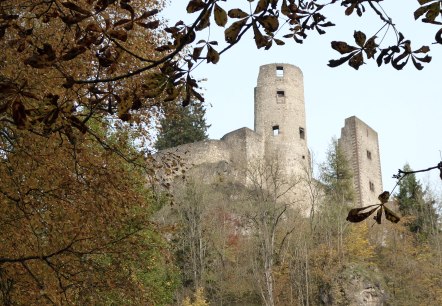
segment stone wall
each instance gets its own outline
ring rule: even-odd
[[[255,118],[254,131],[248,128],[242,128],[231,132],[225,135],[219,140],[209,140],[180,146],[159,152],[159,155],[172,153],[180,157],[182,162],[189,166],[201,166],[206,165],[207,171],[219,172],[219,169],[229,168],[228,175],[245,186],[248,182],[245,172],[246,167],[251,161],[262,160],[280,163],[284,167],[283,171],[288,177],[306,175],[306,171],[311,174],[311,162],[307,142],[307,134],[304,98],[303,76],[300,68],[289,64],[278,63],[261,66],[255,90]],[[342,129],[339,142],[351,164],[354,171],[354,181],[359,205],[367,205],[377,203],[377,197],[382,191],[382,185],[378,139],[377,132],[359,119],[354,116],[345,120],[345,125]],[[307,198],[306,193],[302,190],[297,190],[298,197]]]
[[[353,168],[354,176],[354,181],[357,197],[358,204],[362,206],[378,203],[378,196],[382,191],[382,181],[379,149],[378,136],[377,132],[357,117],[353,116],[345,119],[345,125],[341,130],[341,137],[339,140],[339,144],[343,150]]]

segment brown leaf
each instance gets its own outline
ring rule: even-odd
[[[86,50],[87,49],[83,46],[76,46],[69,50],[68,52],[61,56],[61,59],[65,61],[68,61],[73,59],[79,55],[85,52]]]
[[[201,10],[205,7],[205,3],[201,0],[191,0],[188,4],[186,8],[188,14],[189,13],[193,13],[197,11]]]
[[[382,215],[383,211],[383,206],[381,206],[378,210],[376,216],[374,218],[378,224],[381,224]]]
[[[215,21],[217,25],[223,27],[226,25],[227,21],[227,14],[224,9],[223,9],[217,4],[215,4],[214,11],[214,15]]]
[[[257,24],[256,26],[256,22],[253,22],[253,26],[254,38],[257,48],[259,49],[266,46],[268,42],[259,30]]]
[[[244,19],[237,21],[230,25],[231,26],[224,31],[226,43],[227,42],[231,44],[235,42],[236,42],[238,36],[243,26],[244,27],[245,26],[247,19],[248,18],[244,18]]]
[[[27,122],[26,111],[24,106],[22,102],[20,101],[15,101],[12,106],[12,117],[14,121],[18,128],[25,128]]]
[[[360,222],[364,220],[370,216],[373,212],[377,210],[380,205],[381,204],[373,204],[375,205],[370,205],[365,207],[359,208],[355,208],[350,210],[346,219],[347,221],[355,223]],[[373,206],[376,206],[368,211],[363,211]]]
[[[388,202],[390,197],[390,193],[387,191],[385,191],[379,195],[378,198],[382,205],[383,204],[384,204]]]
[[[229,10],[228,15],[229,17],[234,18],[244,18],[249,16],[250,15],[246,13],[240,9],[236,8],[237,9],[233,9]]]
[[[108,33],[110,37],[120,40],[124,42],[127,41],[128,36],[126,31],[121,29],[119,30],[109,30]]]
[[[269,16],[259,17],[257,18],[258,22],[268,31],[271,32],[275,32],[279,27],[279,22],[277,17],[275,16],[267,15]]]
[[[345,42],[339,41],[332,41],[331,44],[332,48],[342,54],[344,54],[352,52],[356,50],[357,50],[357,48],[349,45]]]
[[[360,66],[364,63],[363,58],[362,52],[359,52],[354,55],[354,56],[350,58],[349,63],[350,66],[357,70],[358,70]]]
[[[195,47],[193,50],[192,57],[195,62],[198,58],[199,58],[204,47],[204,46],[202,47]]]
[[[373,36],[365,43],[364,47],[364,51],[365,51],[368,59],[373,58],[377,51],[377,46],[378,46],[375,41],[376,37],[377,36]]]
[[[158,27],[160,23],[158,20],[154,20],[156,21],[146,22],[148,23],[136,22],[137,26],[138,25],[148,29],[154,29],[158,28]]]
[[[208,64],[210,62],[214,64],[216,64],[219,60],[219,53],[209,45],[208,46],[207,60]]]
[[[198,31],[202,30],[206,28],[210,25],[210,22],[211,10],[207,10],[204,14],[199,22],[195,28]]]
[[[394,223],[398,223],[400,220],[400,218],[392,211],[385,206],[383,206],[385,211],[385,215],[386,219]]]
[[[366,40],[366,36],[363,32],[359,31],[355,31],[354,34],[355,41],[359,47],[360,45],[361,49],[364,45]]]
[[[259,1],[255,9],[254,14],[258,14],[263,11],[267,8],[270,2],[268,1],[270,0],[259,0]]]
[[[89,15],[91,14],[88,10],[84,9],[79,6],[75,4],[70,1],[66,1],[68,2],[62,2],[61,4],[65,7],[71,10],[73,10],[85,15]]]
[[[328,66],[333,68],[341,65],[347,61],[352,57],[354,53],[350,53],[350,54],[337,60],[330,60],[328,64]]]
[[[137,20],[143,19],[147,19],[146,18],[150,17],[159,13],[159,10],[157,9],[153,9],[155,10],[152,10],[145,12],[139,17],[138,16]]]

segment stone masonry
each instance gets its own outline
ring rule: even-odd
[[[307,134],[302,71],[298,67],[288,64],[279,63],[260,66],[254,100],[255,110],[254,130],[244,127],[226,134],[219,140],[210,140],[183,145],[160,152],[179,155],[185,163],[194,166],[203,165],[208,166],[212,169],[225,169],[228,164],[232,169],[240,165],[244,167],[256,159],[268,161],[277,159],[286,175],[293,176],[305,174],[306,169],[311,172],[310,155],[307,144]],[[355,116],[345,119],[345,125],[341,132],[340,144],[344,150],[353,168],[358,202],[361,206],[377,202],[377,196],[382,190],[378,141],[376,132]],[[233,170],[232,174],[238,182],[247,185],[247,178]]]

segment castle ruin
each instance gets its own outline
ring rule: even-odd
[[[302,71],[294,65],[278,63],[260,66],[257,84],[254,94],[254,130],[244,127],[231,132],[225,135],[219,140],[210,140],[187,144],[166,150],[181,157],[185,163],[195,166],[211,166],[221,171],[230,165],[233,169],[237,165],[246,166],[255,159],[267,161],[278,159],[286,176],[304,175],[306,170],[311,171],[310,153],[308,149],[303,80]],[[377,133],[357,117],[353,116],[345,120],[345,125],[342,129],[339,143],[353,168],[355,188],[358,205],[365,205],[377,203],[377,195],[382,192],[382,182],[379,149]],[[235,179],[242,184],[247,185],[247,178],[237,172]]]

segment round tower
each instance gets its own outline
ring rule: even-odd
[[[258,77],[257,84],[255,88],[255,117],[254,128],[256,133],[261,137],[264,144],[264,154],[267,159],[273,159],[278,158],[287,172],[287,174],[293,174],[300,173],[306,169],[310,169],[310,156],[307,144],[307,136],[306,121],[304,99],[304,91],[302,71],[294,65],[277,63],[279,64],[270,64],[261,66]]]

